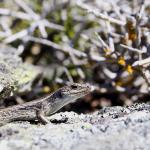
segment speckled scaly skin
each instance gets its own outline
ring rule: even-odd
[[[17,105],[0,110],[0,126],[13,121],[22,120],[34,120],[38,119],[41,123],[45,124],[49,122],[45,116],[46,116],[50,115],[54,113],[64,106],[75,101],[77,99],[89,93],[91,89],[89,85],[85,84],[74,83],[72,84],[59,89],[55,92],[46,96],[46,97],[19,105]]]

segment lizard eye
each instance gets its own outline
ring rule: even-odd
[[[61,91],[60,90],[57,94],[57,97],[62,98],[63,96]]]
[[[71,85],[72,90],[73,89],[77,89],[77,86],[75,85]]]

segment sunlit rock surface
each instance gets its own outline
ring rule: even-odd
[[[130,107],[113,107],[105,108],[92,114],[81,114],[79,115],[73,112],[58,113],[54,115],[49,117],[51,123],[46,125],[41,125],[35,122],[34,123],[24,122],[17,122],[8,124],[4,126],[0,127],[0,149],[7,150],[20,150],[27,150],[31,149],[38,150],[43,149],[50,150],[90,150],[106,150],[110,149],[117,150],[124,149],[122,150],[133,149],[149,149],[150,145],[150,104],[137,104]]]

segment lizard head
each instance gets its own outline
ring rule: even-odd
[[[71,102],[71,99],[77,99],[83,96],[88,94],[91,90],[91,87],[87,84],[86,84],[73,83],[69,85],[62,88],[61,87],[60,93],[61,93],[63,97],[69,98]]]
[[[90,94],[91,88],[88,84],[86,84],[72,83],[72,84],[65,86],[64,87],[59,89],[55,92],[53,94],[53,103],[51,103],[51,108],[50,113],[54,113],[55,112],[64,106],[75,101],[75,100],[88,94],[89,92]]]

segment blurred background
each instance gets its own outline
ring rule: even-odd
[[[150,73],[149,69],[150,61],[150,1],[148,0],[98,0],[56,0],[0,0],[0,39],[1,43],[0,48],[0,99],[1,97],[0,106],[2,108],[16,104],[20,104],[40,97],[50,93],[70,82],[84,83],[88,83],[93,86],[94,91],[75,103],[67,106],[61,110],[74,111],[78,113],[89,113],[106,106],[111,106],[118,105],[122,106],[131,105],[136,102],[145,102],[149,101],[149,97]]]

